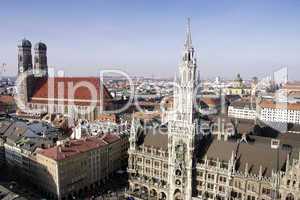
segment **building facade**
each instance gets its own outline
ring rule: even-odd
[[[260,120],[264,121],[273,122],[280,122],[285,123],[300,124],[300,103],[289,103],[275,102],[271,100],[262,100],[259,104],[258,115]]]
[[[36,177],[37,185],[41,190],[46,192],[51,197],[57,199],[81,198],[89,192],[97,187],[101,187],[113,172],[120,169],[124,164],[122,161],[122,156],[127,153],[123,148],[126,139],[113,134],[106,134],[101,137],[94,137],[96,136],[87,137],[77,140],[66,141],[59,145],[53,148],[38,150],[35,159],[37,166],[36,172],[40,174]]]
[[[241,119],[248,119],[252,120],[256,119],[257,115],[256,105],[256,101],[255,100],[245,99],[241,99],[243,100],[239,100],[232,103],[231,104],[228,108],[228,116],[231,117]]]
[[[300,144],[297,139],[291,139],[289,135],[277,140],[256,136],[249,136],[245,132],[241,138],[237,135],[225,131],[215,134],[200,135],[197,128],[199,123],[195,117],[195,112],[193,106],[193,97],[197,80],[195,52],[192,46],[190,28],[188,28],[187,37],[183,53],[182,64],[179,68],[179,76],[176,80],[177,86],[174,92],[174,100],[173,109],[167,113],[168,117],[164,117],[163,124],[149,126],[147,122],[134,118],[132,123],[129,141],[130,145],[128,162],[129,186],[126,196],[132,199],[142,200],[146,199],[161,200],[267,200],[279,199],[288,200],[300,200],[300,174],[299,150]]]

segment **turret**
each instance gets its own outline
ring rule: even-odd
[[[25,105],[28,101],[29,97],[31,97],[33,91],[32,76],[32,59],[31,48],[32,46],[30,41],[26,39],[22,39],[18,45],[18,82],[17,87],[19,100],[20,99]]]
[[[34,49],[35,53],[34,60],[34,67],[33,69],[35,78],[36,77],[47,77],[48,75],[47,55],[47,48],[46,44],[42,43],[43,42],[39,42],[35,45]]]
[[[32,59],[31,48],[32,46],[30,41],[26,39],[22,39],[20,43],[18,45],[18,73],[20,74],[32,69]]]

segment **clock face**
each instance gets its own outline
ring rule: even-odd
[[[23,67],[21,66],[19,69],[19,70],[22,74],[24,71]]]

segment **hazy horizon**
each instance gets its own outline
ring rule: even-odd
[[[33,0],[23,1],[12,1],[0,2],[2,10],[0,14],[1,33],[0,42],[0,63],[7,63],[5,76],[14,76],[17,72],[17,47],[18,41],[25,37],[31,41],[33,45],[37,42],[42,41],[48,45],[48,66],[65,71],[65,76],[92,76],[100,69],[119,69],[127,72],[131,75],[150,77],[173,77],[179,65],[185,36],[187,17],[191,17],[193,43],[196,50],[198,61],[198,66],[202,78],[212,78],[218,76],[226,78],[234,78],[238,72],[245,80],[254,76],[263,77],[283,67],[288,67],[290,80],[296,80],[300,70],[300,61],[299,57],[300,47],[300,12],[300,1],[239,1],[185,1],[125,1],[100,1],[92,0],[68,3],[55,0],[42,2]]]

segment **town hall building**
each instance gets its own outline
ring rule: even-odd
[[[242,200],[271,200],[275,199],[290,200],[300,200],[300,156],[299,151],[300,147],[299,136],[295,135],[282,135],[275,139],[249,135],[238,135],[222,137],[225,133],[220,133],[218,137],[211,134],[207,135],[201,134],[198,128],[200,123],[193,107],[193,100],[198,82],[196,56],[192,43],[190,25],[188,24],[187,37],[185,43],[174,94],[173,110],[167,113],[167,123],[159,124],[157,119],[151,121],[142,117],[133,119],[129,141],[130,145],[128,152],[129,156],[128,160],[129,188],[126,192],[128,199],[142,200],[146,199],[157,200],[227,200],[231,199]]]

